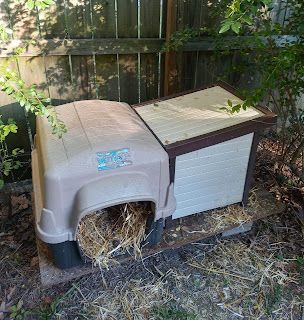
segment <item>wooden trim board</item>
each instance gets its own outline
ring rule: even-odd
[[[172,220],[165,229],[163,239],[155,248],[143,248],[141,257],[146,258],[158,254],[167,250],[171,250],[214,236],[219,236],[224,232],[239,227],[241,223],[223,223],[220,228],[216,229],[210,223],[213,214],[221,214],[221,209],[224,213],[225,208],[191,216],[180,219]],[[90,264],[63,270],[58,269],[53,265],[47,245],[37,239],[41,283],[43,287],[49,287],[61,283],[67,282],[82,276],[92,273],[101,272],[98,268],[94,267]],[[286,207],[279,202],[268,192],[260,188],[256,193],[259,200],[260,206],[256,209],[248,207],[245,222],[253,222],[271,215],[282,213]],[[130,263],[134,258],[129,256],[122,256],[117,259],[119,263]],[[244,212],[241,206],[239,208],[241,214]]]
[[[20,40],[12,40],[4,46],[0,47],[0,57],[7,57],[13,54],[16,49],[21,46],[27,49],[19,55],[22,57],[33,57],[47,55],[51,56],[66,55],[70,54],[73,55],[110,54],[151,53],[156,53],[160,52],[165,42],[164,38],[122,38],[118,39],[100,38],[98,39],[36,39],[34,44],[30,43],[32,39]],[[245,47],[252,47],[256,46],[252,40],[253,36],[241,36],[239,37],[221,37],[219,47],[219,40],[215,40],[214,37],[202,37],[186,43],[181,49],[181,51],[212,51],[222,49],[227,49],[231,50],[240,49],[246,43]],[[260,40],[265,43],[271,39],[280,47],[297,40],[298,36],[286,35],[280,35],[282,36],[260,37]]]

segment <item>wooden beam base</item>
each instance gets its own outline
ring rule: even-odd
[[[163,239],[155,248],[142,248],[142,256],[144,258],[158,254],[167,250],[172,250],[188,244],[194,243],[213,236],[220,236],[224,233],[227,237],[227,231],[231,230],[271,215],[281,213],[285,210],[285,206],[279,202],[268,192],[262,189],[256,189],[251,196],[251,201],[248,207],[244,208],[238,205],[232,205],[221,209],[208,212],[170,221],[165,228]],[[61,283],[70,281],[81,276],[96,272],[100,272],[99,268],[94,267],[90,264],[65,270],[61,270],[55,267],[51,259],[47,246],[37,239],[41,280],[42,286],[49,287]],[[134,260],[133,257],[125,255],[117,258],[118,263],[125,263]]]

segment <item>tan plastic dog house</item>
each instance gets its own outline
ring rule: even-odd
[[[235,105],[242,101],[231,88],[219,84],[213,87],[164,98],[131,107],[125,103],[96,100],[74,102],[56,107],[60,119],[64,121],[68,130],[61,140],[53,136],[45,119],[37,119],[37,132],[32,156],[36,227],[38,237],[50,246],[54,254],[56,264],[62,268],[73,266],[81,261],[76,240],[76,231],[80,219],[90,212],[124,203],[138,201],[152,201],[154,214],[153,219],[147,229],[150,234],[148,239],[152,245],[160,240],[165,221],[168,217],[175,219],[238,202],[246,204],[249,191],[259,132],[277,121],[275,115],[265,108],[249,108],[233,115],[223,112],[220,107],[226,106],[228,98]]]

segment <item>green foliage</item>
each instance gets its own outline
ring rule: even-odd
[[[60,137],[66,132],[66,128],[63,122],[58,119],[57,115],[54,110],[51,106],[51,100],[47,97],[41,92],[37,90],[35,85],[27,86],[24,81],[16,72],[11,70],[5,63],[4,65],[0,66],[0,86],[1,90],[18,102],[19,102],[22,107],[24,107],[27,112],[31,112],[38,116],[43,116],[47,118],[52,128],[52,132]]]
[[[17,102],[28,112],[31,112],[37,116],[46,117],[52,128],[52,133],[57,135],[60,139],[66,131],[66,128],[63,122],[59,120],[55,111],[51,104],[51,100],[38,90],[35,85],[27,86],[25,82],[20,76],[18,70],[14,70],[11,66],[13,63],[18,65],[18,57],[29,43],[34,44],[32,40],[25,42],[25,46],[21,46],[15,49],[14,54],[4,63],[0,64],[0,90],[12,98]],[[23,151],[19,147],[9,152],[6,141],[6,137],[11,133],[17,133],[17,125],[10,120],[7,124],[0,122],[0,189],[3,188],[4,182],[3,177],[8,175],[14,170],[18,169],[23,164],[17,159]],[[37,9],[42,10],[54,3],[53,0],[20,0],[18,1],[30,10]],[[0,23],[0,43],[6,43],[10,40],[13,30]]]
[[[48,7],[53,4],[54,4],[54,0],[26,0],[25,5],[27,8],[31,10],[35,8],[42,9],[44,9]],[[19,2],[24,3],[24,0],[19,0]]]
[[[14,170],[16,170],[22,166],[22,162],[17,159],[24,152],[21,148],[16,148],[11,151],[9,151],[7,146],[6,139],[11,132],[12,134],[16,133],[18,128],[12,119],[9,119],[6,124],[0,119],[0,189],[2,189],[4,185],[3,177],[8,175]]]
[[[198,36],[201,31],[203,31],[202,29],[198,30],[196,30],[187,27],[174,33],[173,33],[168,42],[166,42],[162,49],[162,52],[171,51],[176,51],[180,49],[183,45],[193,38]]]
[[[10,318],[8,319],[21,320],[25,319],[31,314],[27,310],[23,308],[23,302],[21,299],[17,304],[12,306],[10,309]]]
[[[265,296],[266,304],[265,309],[266,307],[266,312],[269,316],[272,313],[279,304],[281,302],[283,295],[283,286],[277,283],[270,287],[270,288],[268,292],[266,292]]]
[[[272,1],[270,0],[232,0],[228,5],[225,15],[225,19],[222,22],[221,27],[219,31],[220,34],[232,30],[234,33],[239,34],[242,27],[246,26],[252,26],[259,15],[264,15]]]
[[[0,41],[2,42],[6,42],[9,40],[11,33],[12,35],[12,30],[6,26],[0,24]]]

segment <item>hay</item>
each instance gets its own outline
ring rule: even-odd
[[[214,292],[218,307],[241,318],[256,319],[290,319],[290,316],[293,312],[293,308],[299,308],[302,304],[300,295],[292,298],[287,294],[289,289],[291,293],[292,288],[298,286],[300,282],[299,274],[293,265],[295,260],[293,256],[281,256],[285,246],[289,243],[282,241],[279,234],[274,236],[269,230],[264,230],[262,235],[258,235],[250,239],[250,244],[248,243],[249,238],[237,239],[239,238],[219,240],[213,248],[207,252],[202,261],[194,258],[189,260],[188,263],[192,268],[199,270],[210,279],[210,290]],[[227,296],[222,294],[225,290],[230,292]]]
[[[79,224],[77,234],[77,239],[83,254],[93,262],[93,264],[102,267],[108,268],[110,264],[116,263],[115,256],[126,253],[133,254],[135,258],[141,256],[141,243],[146,239],[146,226],[148,217],[152,214],[150,204],[145,202],[138,203],[129,203],[115,206],[92,213],[84,217]]]

